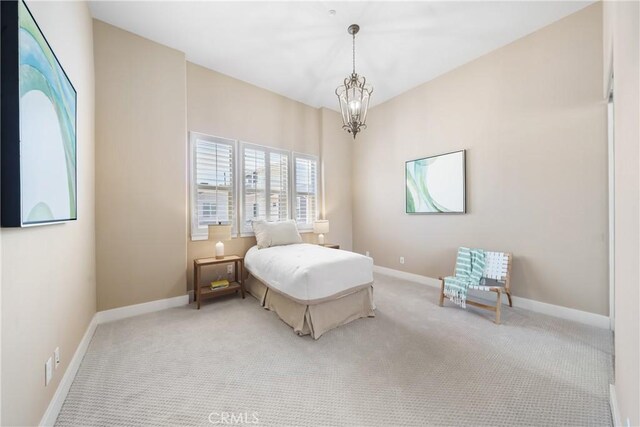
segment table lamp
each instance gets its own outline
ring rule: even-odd
[[[217,242],[215,246],[215,258],[220,259],[224,258],[224,245],[221,241],[227,241],[231,239],[231,225],[211,224],[208,228],[208,240]]]
[[[314,233],[318,234],[318,242],[321,246],[325,244],[324,234],[329,232],[329,221],[327,220],[316,220],[313,225],[313,229]]]

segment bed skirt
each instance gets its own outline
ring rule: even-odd
[[[311,335],[312,338],[317,339],[327,331],[360,318],[375,316],[375,306],[373,300],[373,285],[358,289],[351,293],[339,296],[334,299],[314,304],[306,304],[293,300],[285,295],[270,288],[251,274],[245,282],[245,290],[257,299],[264,308],[274,312],[299,335]]]

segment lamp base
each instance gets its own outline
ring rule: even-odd
[[[325,243],[325,238],[324,234],[319,234],[318,237],[318,244],[320,245],[324,245]]]
[[[225,257],[224,252],[224,244],[220,241],[216,243],[215,248],[215,258],[218,259],[222,259]]]

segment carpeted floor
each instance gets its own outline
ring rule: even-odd
[[[608,397],[609,385],[613,378],[611,332],[508,307],[503,310],[503,325],[497,326],[491,322],[492,313],[470,308],[465,311],[446,302],[444,309],[437,306],[437,289],[380,275],[375,275],[376,318],[361,319],[330,332],[317,340],[298,336],[273,313],[260,308],[255,298],[230,297],[206,303],[200,311],[187,307],[167,310],[99,326],[58,418],[57,426],[201,425],[328,426],[474,425],[508,426],[611,425]]]

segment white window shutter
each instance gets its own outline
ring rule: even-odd
[[[227,139],[192,133],[192,164],[193,168],[191,181],[192,195],[192,219],[191,229],[192,239],[206,239],[208,235],[208,224],[228,224],[234,226],[232,233],[236,234],[235,225],[235,142]]]
[[[252,230],[251,221],[255,219],[267,219],[267,206],[266,195],[267,185],[266,176],[267,172],[266,167],[266,153],[262,150],[246,147],[243,147],[243,177],[242,181],[243,203],[243,213],[242,232],[249,232]]]
[[[270,152],[270,188],[269,192],[270,196],[269,217],[269,221],[281,221],[289,219],[289,158],[288,154],[276,152]]]
[[[300,229],[309,229],[313,227],[313,223],[318,217],[318,162],[316,157],[307,155],[294,154],[294,177],[295,205],[295,218]]]
[[[243,212],[242,217],[241,232],[245,235],[252,235],[251,221],[255,219],[274,221],[288,220],[290,216],[290,183],[289,164],[290,154],[286,151],[242,142],[241,151],[243,177],[241,191],[243,200],[242,205]]]

